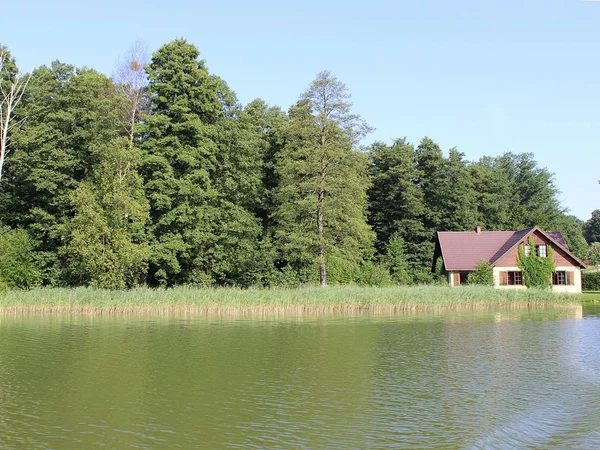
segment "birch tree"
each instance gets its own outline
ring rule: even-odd
[[[0,183],[2,179],[3,166],[10,149],[8,145],[11,131],[18,127],[24,122],[25,118],[18,120],[13,120],[13,112],[21,100],[31,76],[31,74],[27,75],[22,75],[5,49],[0,46]]]
[[[130,146],[133,146],[135,129],[135,125],[139,118],[140,113],[144,110],[145,103],[145,90],[148,83],[146,68],[150,62],[147,46],[143,41],[137,40],[129,49],[124,58],[118,65],[117,70],[113,78],[118,90],[124,99],[124,118],[125,130]]]

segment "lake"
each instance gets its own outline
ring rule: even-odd
[[[457,312],[421,314],[242,318],[63,317],[0,317],[0,448],[343,448],[600,448],[600,307],[585,307],[583,312],[570,310]]]

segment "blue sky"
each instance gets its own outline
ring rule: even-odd
[[[355,110],[377,129],[367,140],[390,140],[405,136],[414,144],[427,134],[446,150],[456,146],[470,161],[507,152],[533,152],[539,164],[554,173],[564,207],[585,221],[600,204],[600,2],[573,0],[445,0],[297,1],[292,3],[272,0],[205,2],[201,1],[105,0],[101,2],[32,0],[25,2],[4,2],[0,19],[0,41],[9,47],[23,71],[58,60],[79,66],[85,65],[111,75],[118,59],[136,39],[143,39],[152,51],[174,38],[183,37],[198,46],[211,72],[223,77],[244,104],[257,97],[287,110],[320,70],[329,70],[347,84],[353,96]]]

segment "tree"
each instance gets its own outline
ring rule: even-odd
[[[0,284],[10,288],[20,288],[24,289],[34,287],[38,285],[40,281],[40,273],[33,252],[34,242],[26,231],[21,229],[11,229],[5,226],[0,226]]]
[[[123,60],[119,62],[116,73],[113,77],[113,80],[117,89],[124,100],[123,105],[123,125],[130,144],[134,145],[135,127],[138,122],[142,112],[146,112],[148,105],[148,100],[145,93],[148,80],[147,78],[146,67],[150,61],[146,44],[142,41],[138,40],[128,50]]]
[[[477,225],[478,221],[476,206],[476,197],[472,178],[463,154],[454,149],[450,149],[448,159],[444,157],[438,145],[429,138],[423,138],[416,151],[416,166],[420,173],[418,184],[424,195],[427,211],[425,222],[426,229],[430,230],[432,240],[435,231],[446,230],[453,230],[458,231],[472,229]]]
[[[552,230],[561,232],[570,251],[576,256],[581,259],[585,259],[588,249],[588,245],[585,238],[584,239],[583,228],[584,222],[574,216],[563,213],[558,213],[553,220]]]
[[[595,265],[600,266],[600,242],[594,242],[589,245],[587,256],[586,254],[586,259],[590,262]]]
[[[400,232],[396,232],[391,235],[388,241],[385,251],[385,253],[381,258],[381,265],[387,269],[391,278],[396,284],[403,285],[410,284],[412,280],[409,271],[409,264],[406,252],[406,245],[404,239],[401,237]]]
[[[600,242],[600,208],[592,212],[591,218],[586,221],[584,225],[584,234],[586,239],[589,244],[596,242]]]
[[[391,146],[379,142],[372,145],[369,150],[372,186],[369,190],[369,221],[377,235],[377,248],[396,282],[402,284],[411,283],[414,273],[428,271],[431,255],[429,244],[431,232],[425,229],[424,222],[427,213],[423,190],[417,185],[423,174],[415,166],[416,153],[414,147],[403,139],[396,139]],[[403,267],[394,269],[398,264]]]
[[[464,158],[463,154],[454,149],[450,150],[446,159],[439,146],[431,138],[424,137],[415,151],[415,165],[419,175],[416,181],[419,189],[423,192],[425,211],[423,218],[423,229],[418,231],[419,239],[418,250],[419,260],[414,269],[414,282],[423,283],[432,281],[433,277],[430,270],[431,258],[434,248],[434,237],[436,232],[446,230],[461,231],[472,229],[478,224],[477,201],[472,178],[468,163]],[[407,237],[407,243],[411,240]]]
[[[5,160],[10,150],[9,144],[10,132],[23,123],[24,117],[17,121],[13,120],[13,112],[20,102],[30,79],[31,75],[23,76],[17,68],[13,60],[8,52],[4,47],[0,45],[0,181],[1,183],[3,169]]]
[[[512,184],[506,174],[497,168],[496,158],[485,156],[475,163],[471,164],[470,168],[476,200],[478,215],[478,223],[484,228],[490,230],[507,230],[513,227],[512,209],[513,203],[513,191]]]
[[[58,257],[58,249],[63,245],[64,225],[73,214],[71,195],[80,182],[88,178],[99,159],[99,153],[93,150],[119,136],[121,124],[119,113],[122,101],[109,78],[93,70],[76,68],[55,61],[50,67],[43,66],[34,70],[26,92],[15,114],[19,118],[27,117],[27,121],[11,137],[12,156],[6,163],[6,178],[11,181],[0,187],[0,214],[2,221],[13,228],[23,227],[30,233],[36,244],[36,255],[40,261],[44,283],[55,284],[61,281],[63,266]]]
[[[324,288],[327,284],[327,259],[331,256],[338,256],[351,260],[361,260],[372,251],[372,233],[366,221],[368,177],[368,162],[365,155],[354,150],[359,140],[370,130],[361,118],[351,113],[350,95],[346,86],[328,72],[321,72],[302,96],[297,105],[290,110],[290,121],[285,131],[286,145],[277,157],[276,170],[280,182],[276,192],[277,207],[274,215],[277,223],[276,238],[284,259],[289,262],[295,261],[305,265],[315,261],[318,266],[320,283]]]
[[[145,237],[145,228],[149,217],[147,201],[144,196],[142,180],[137,171],[139,160],[139,151],[132,146],[127,138],[118,138],[96,149],[100,160],[89,180],[82,181],[71,195],[71,201],[76,214],[66,225],[65,246],[59,251],[66,261],[66,276],[70,285],[90,285],[101,288],[118,289],[135,287],[143,281],[146,275],[149,252]]]
[[[239,122],[239,110],[235,96],[221,79],[207,71],[204,61],[199,60],[199,50],[184,40],[175,40],[161,47],[153,56],[147,68],[149,79],[148,90],[152,100],[149,112],[141,126],[143,159],[142,166],[146,195],[150,203],[151,245],[149,283],[162,285],[185,284],[210,285],[214,284],[247,285],[261,282],[257,277],[265,264],[269,251],[264,251],[260,223],[248,208],[254,204],[261,184],[261,154],[255,138],[245,133],[247,125]]]
[[[405,239],[411,234],[416,222],[422,221],[425,211],[423,191],[418,187],[417,183],[421,175],[414,165],[415,153],[414,148],[404,139],[396,139],[391,146],[379,142],[374,143],[369,150],[372,185],[369,190],[369,197],[370,201],[369,216],[370,222],[377,234],[379,249],[383,248],[393,234],[399,231]]]
[[[537,225],[544,229],[552,229],[554,219],[561,211],[558,199],[558,192],[554,184],[553,174],[538,166],[531,153],[517,154],[507,153],[495,159],[494,164],[495,169],[500,171],[506,179],[506,183],[510,186],[510,191],[506,201],[510,203],[511,218],[509,228],[518,229]]]
[[[255,99],[244,108],[244,118],[254,130],[255,134],[260,140],[262,167],[262,200],[258,207],[256,214],[261,220],[267,233],[272,229],[272,216],[275,208],[274,191],[278,184],[278,178],[275,171],[276,157],[283,148],[285,143],[284,130],[288,122],[288,115],[278,107],[269,107],[263,100]]]

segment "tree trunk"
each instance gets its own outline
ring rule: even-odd
[[[319,243],[318,248],[319,272],[320,278],[320,283],[321,287],[327,287],[326,262],[325,248],[323,239],[324,235],[323,215],[325,192],[323,188],[319,189],[318,202],[317,220],[318,228],[318,239]]]

